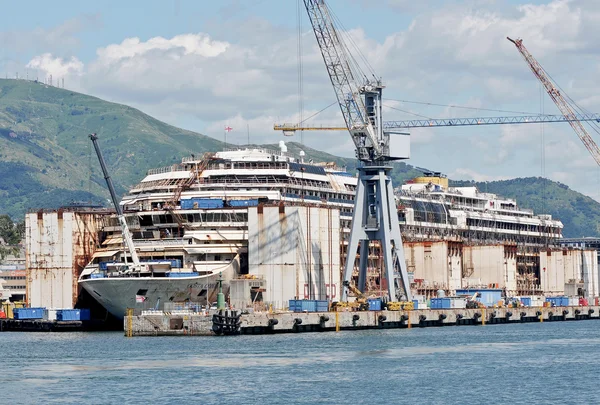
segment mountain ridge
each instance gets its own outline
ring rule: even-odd
[[[144,177],[148,169],[174,164],[192,153],[215,152],[224,148],[223,142],[205,135],[171,126],[129,106],[105,101],[99,98],[26,80],[0,79],[0,214],[7,214],[17,221],[29,210],[61,207],[75,201],[87,201],[93,203],[108,203],[108,193],[88,133],[98,132],[100,145],[117,192],[120,196]],[[493,182],[450,181],[452,185],[475,185],[481,190],[516,199],[520,207],[533,209],[536,214],[550,214],[564,222],[564,236],[600,236],[600,203],[559,183],[546,179],[529,177]],[[356,167],[356,160],[336,156],[290,141],[287,145],[289,152],[296,154],[303,150],[308,158],[317,161],[333,161],[353,172]],[[392,176],[395,186],[423,173],[405,162],[394,162]],[[278,149],[278,145],[269,144],[256,146]]]

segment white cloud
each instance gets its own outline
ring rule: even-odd
[[[427,2],[386,0],[396,10],[415,13],[405,29],[394,32],[392,27],[385,37],[377,41],[370,36],[369,3],[365,1],[363,27],[353,27],[348,34],[387,85],[385,120],[414,118],[397,108],[433,118],[496,115],[511,115],[515,113],[485,111],[485,108],[531,112],[540,110],[540,89],[538,83],[513,45],[505,37],[522,37],[526,46],[542,64],[581,105],[593,111],[600,111],[600,89],[597,83],[599,45],[595,40],[600,32],[600,2],[589,0],[547,0],[546,4],[514,6],[499,1],[439,1],[434,8]],[[48,71],[64,72],[81,78],[81,90],[102,98],[132,105],[160,119],[222,139],[225,123],[236,128],[229,138],[245,143],[246,125],[250,125],[251,143],[275,143],[284,137],[272,130],[273,123],[298,122],[296,38],[294,29],[251,16],[242,21],[227,21],[230,33],[227,42],[213,32],[187,33],[171,37],[131,38],[98,49],[95,58],[84,65],[55,52],[50,56],[44,52],[30,62]],[[451,177],[487,180],[540,175],[540,127],[531,125],[516,126],[412,130],[412,163],[450,173]],[[585,172],[594,166],[567,124],[557,124],[557,129],[546,124],[546,168],[557,179],[567,179],[570,186],[586,191]],[[308,29],[303,35],[305,118],[333,102],[335,97],[312,32]],[[352,141],[346,132],[306,132],[303,137],[308,146],[344,156],[354,156]],[[308,121],[312,125],[343,125],[341,114],[336,105]],[[474,110],[403,103],[390,99],[427,101],[443,105],[463,105],[482,110]],[[556,110],[546,95],[542,94],[547,113]]]
[[[52,56],[49,52],[35,57],[25,66],[30,69],[37,69],[47,76],[52,75],[55,79],[82,75],[84,68],[84,64],[75,57],[71,57],[70,59],[66,60],[62,58]]]
[[[98,63],[109,64],[118,62],[126,58],[130,58],[143,55],[153,51],[158,51],[180,50],[175,55],[180,56],[193,54],[208,57],[214,57],[224,52],[229,45],[227,42],[215,41],[205,34],[186,34],[176,36],[170,39],[166,39],[162,37],[155,37],[143,42],[138,38],[127,38],[120,44],[114,44],[98,50]]]
[[[484,174],[471,169],[465,168],[458,168],[451,173],[449,177],[453,179],[468,180],[473,180],[478,182],[489,181],[505,180],[510,178],[510,176],[497,176]]]

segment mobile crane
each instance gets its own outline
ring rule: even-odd
[[[88,135],[92,142],[98,158],[113,204],[116,211],[118,220],[121,227],[122,234],[127,248],[130,254],[132,262],[132,266],[126,270],[126,273],[139,272],[143,269],[141,264],[134,245],[133,240],[121,207],[117,198],[115,190],[104,159],[98,143],[98,136],[94,133]]]

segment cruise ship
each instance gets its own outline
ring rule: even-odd
[[[311,205],[340,209],[340,228],[342,232],[340,254],[344,258],[350,225],[357,178],[334,163],[318,163],[306,161],[303,151],[298,157],[288,153],[285,144],[281,142],[279,151],[256,148],[240,148],[184,157],[180,164],[150,170],[142,181],[131,189],[121,203],[136,250],[145,271],[132,273],[130,269],[131,256],[123,246],[121,227],[116,216],[104,216],[101,228],[102,244],[79,278],[79,284],[113,315],[123,318],[126,308],[138,307],[163,309],[165,303],[185,301],[209,306],[215,300],[220,283],[226,293],[231,279],[247,277],[248,271],[248,209],[262,205]],[[404,240],[410,242],[440,240],[472,244],[499,243],[513,245],[527,265],[521,270],[524,275],[532,272],[528,257],[561,236],[562,223],[546,215],[534,215],[532,211],[519,208],[515,201],[479,191],[474,187],[449,187],[447,178],[437,172],[425,174],[396,189],[398,217]],[[373,257],[368,285],[373,290],[380,288],[377,270],[381,266],[376,245],[369,252]]]

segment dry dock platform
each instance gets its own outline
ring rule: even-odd
[[[568,321],[600,319],[600,306],[579,306],[577,307],[534,307],[470,309],[427,309],[404,311],[365,311],[315,312],[240,313],[235,311],[214,312],[208,314],[187,312],[173,313],[155,313],[136,315],[130,312],[124,319],[125,336],[170,336],[174,335],[203,336],[234,334],[260,334],[316,332],[347,330],[425,327],[435,327],[465,325],[487,325],[511,323]]]

